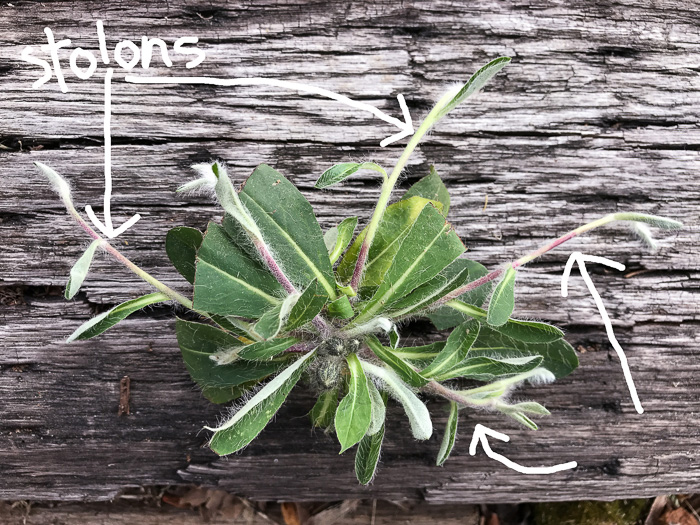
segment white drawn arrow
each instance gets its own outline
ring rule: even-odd
[[[644,411],[638,396],[625,353],[615,337],[612,324],[603,304],[602,300],[595,287],[586,268],[586,262],[592,262],[605,265],[621,271],[625,271],[625,265],[603,257],[585,255],[580,252],[573,252],[570,256],[565,267],[562,277],[561,290],[562,297],[567,297],[568,293],[568,282],[573,263],[578,262],[580,272],[596,304],[605,326],[608,337],[620,360],[623,371],[636,411],[641,415]]]
[[[115,238],[132,226],[140,219],[140,215],[136,214],[119,227],[114,229],[111,216],[111,197],[112,189],[111,166],[111,135],[110,131],[111,119],[111,80],[113,72],[113,68],[107,68],[105,77],[104,144],[105,159],[104,170],[105,181],[104,200],[104,224],[98,219],[90,205],[85,206],[85,211],[93,223],[103,234],[109,238]]]
[[[350,107],[371,113],[382,120],[395,126],[401,131],[381,141],[379,146],[384,147],[414,133],[413,123],[403,95],[396,95],[403,114],[404,121],[391,117],[372,105],[356,101],[344,96],[325,89],[300,83],[259,77],[226,79],[206,77],[145,77],[130,75],[126,75],[124,81],[139,84],[168,84],[172,85],[195,84],[203,84],[223,86],[254,86],[263,85],[277,87],[317,95],[335,100]]]
[[[548,467],[529,467],[523,466],[493,451],[489,444],[487,435],[505,442],[510,440],[508,435],[495,431],[481,424],[476,424],[472,440],[469,449],[469,455],[475,456],[478,443],[481,442],[483,448],[487,456],[503,464],[511,469],[524,474],[549,474],[565,470],[572,469],[577,467],[577,462],[573,461]]]

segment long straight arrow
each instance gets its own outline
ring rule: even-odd
[[[586,262],[592,262],[605,265],[621,271],[625,271],[625,265],[603,257],[585,255],[580,252],[573,252],[570,256],[565,267],[562,277],[561,286],[561,293],[563,297],[567,297],[568,293],[568,280],[574,263],[578,262],[580,272],[596,304],[605,326],[608,337],[620,360],[624,376],[626,380],[630,394],[637,412],[641,415],[644,411],[639,399],[635,385],[631,374],[626,356],[622,348],[616,339],[610,319],[603,304],[602,300],[594,285],[586,268]]]
[[[508,435],[495,431],[481,424],[476,424],[472,440],[469,449],[469,454],[473,457],[476,453],[478,444],[480,441],[487,456],[503,464],[509,468],[518,472],[526,474],[549,474],[565,470],[572,469],[577,467],[577,462],[573,461],[548,467],[527,467],[519,464],[492,450],[489,444],[487,435],[505,442],[510,440]]]
[[[111,216],[111,197],[112,189],[111,166],[111,81],[113,73],[113,67],[106,70],[104,85],[105,92],[104,113],[104,153],[105,157],[104,166],[105,190],[104,191],[104,224],[99,220],[90,205],[85,206],[85,211],[93,223],[103,234],[109,238],[115,238],[133,225],[140,219],[140,215],[136,214],[118,228],[114,229]]]
[[[207,77],[146,77],[130,75],[125,75],[125,82],[140,84],[186,85],[201,84],[223,86],[257,86],[264,85],[317,95],[338,101],[343,104],[359,110],[370,112],[380,119],[397,127],[401,131],[381,141],[379,146],[384,147],[414,133],[413,123],[403,95],[396,95],[403,114],[404,121],[391,117],[372,105],[353,100],[343,95],[321,88],[301,83],[274,79],[254,77],[248,78],[237,78],[227,79]]]

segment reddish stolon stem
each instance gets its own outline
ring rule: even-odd
[[[612,216],[606,216],[606,217],[582,226],[563,235],[540,248],[512,262],[511,265],[515,269],[526,264],[567,241],[583,233],[613,220]],[[433,306],[440,306],[460,296],[500,277],[504,272],[505,268],[499,268],[482,277],[463,286],[453,291],[436,302]]]
[[[259,239],[254,239],[254,244],[256,248],[265,262],[269,269],[276,279],[283,287],[288,294],[298,293],[294,286],[284,273],[275,260],[267,247],[263,241]]]
[[[361,246],[361,247],[351,281],[350,285],[353,290],[357,291],[359,287],[360,282],[369,250],[369,246],[364,243]]]

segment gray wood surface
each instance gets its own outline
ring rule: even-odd
[[[505,502],[644,496],[700,490],[698,353],[700,162],[700,84],[696,54],[700,45],[697,4],[691,0],[566,2],[477,0],[470,2],[136,2],[3,3],[0,7],[0,247],[0,498],[67,501],[111,499],[125,487],[156,484],[205,483],[256,499],[315,500],[358,498],[425,499],[432,503]],[[428,443],[413,442],[401,411],[393,409],[378,479],[369,489],[356,484],[350,453],[339,457],[334,439],[309,429],[305,415],[313,399],[299,390],[255,443],[236,456],[219,460],[205,448],[203,425],[214,421],[220,409],[206,402],[191,383],[180,359],[173,331],[173,307],[154,308],[136,315],[97,340],[67,345],[61,341],[92,314],[149,289],[105,256],[96,261],[82,293],[68,303],[60,296],[69,268],[88,243],[30,163],[41,160],[71,180],[76,202],[102,210],[102,101],[104,64],[88,82],[66,74],[70,92],[62,94],[54,81],[37,91],[30,89],[41,70],[18,59],[23,46],[44,43],[43,27],[97,54],[96,19],[104,19],[109,50],[121,39],[197,37],[208,58],[196,69],[152,67],[152,74],[271,77],[314,84],[374,105],[391,115],[400,115],[396,94],[403,93],[417,122],[443,90],[497,55],[512,55],[514,62],[479,95],[438,126],[410,162],[402,187],[418,179],[433,162],[453,192],[452,222],[469,247],[469,256],[494,268],[589,220],[613,211],[636,210],[684,220],[685,230],[660,236],[661,250],[651,255],[621,226],[598,231],[546,256],[519,275],[518,315],[562,324],[581,353],[581,368],[563,382],[524,389],[519,395],[544,403],[553,413],[534,434],[490,413],[463,412],[456,451],[443,469],[433,466],[445,420],[443,403],[430,401],[438,432]],[[182,224],[201,227],[221,214],[207,197],[176,197],[173,189],[193,175],[187,166],[214,157],[224,158],[240,181],[261,161],[274,166],[295,182],[314,205],[324,228],[351,212],[368,219],[379,186],[372,176],[359,176],[336,190],[313,191],[315,177],[335,162],[368,158],[389,167],[400,156],[401,144],[379,149],[379,141],[397,131],[384,122],[328,100],[267,88],[160,87],[128,85],[117,69],[113,89],[113,211],[116,222],[141,212],[142,221],[115,241],[127,256],[167,283],[187,292],[186,283],[170,268],[162,246],[167,229]],[[561,299],[558,288],[563,265],[573,248],[626,263],[626,273],[590,268],[629,361],[646,413],[637,415],[631,403],[618,361],[582,280],[575,276],[569,299]],[[472,429],[479,422],[511,435],[511,443],[492,446],[512,459],[532,467],[576,460],[577,470],[542,477],[517,474],[483,455],[466,453]],[[130,377],[130,414],[118,416],[122,377]],[[426,324],[408,328],[418,338],[431,337]]]

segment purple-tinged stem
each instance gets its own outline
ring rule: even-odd
[[[271,272],[288,294],[298,293],[295,287],[287,277],[284,272],[275,260],[264,242],[258,238],[253,239],[255,246]],[[318,330],[324,338],[330,337],[331,331],[326,321],[318,314],[311,322]]]
[[[295,344],[288,348],[284,353],[306,353],[313,350],[317,345],[313,343],[309,342],[301,342],[296,344]]]
[[[101,236],[86,222],[69,201],[63,200],[70,214],[87,234],[93,239],[101,242],[101,247],[121,263],[142,279],[167,296],[186,307],[192,309],[192,301],[169,287],[142,269],[131,261]]]
[[[515,269],[526,264],[571,239],[593,229],[618,219],[618,214],[612,214],[592,222],[579,227],[565,234],[536,250],[512,262],[511,265]],[[500,277],[506,269],[499,268],[480,278],[454,290],[433,304],[433,306],[440,306],[461,295],[477,288]]]
[[[368,254],[370,246],[363,242],[360,249],[354,270],[350,285],[353,290],[356,291],[358,290],[364,267]]]
[[[254,240],[254,244],[256,248],[265,262],[269,269],[276,279],[283,287],[288,294],[298,293],[294,286],[277,263],[270,252],[266,245],[261,239],[255,238]]]

